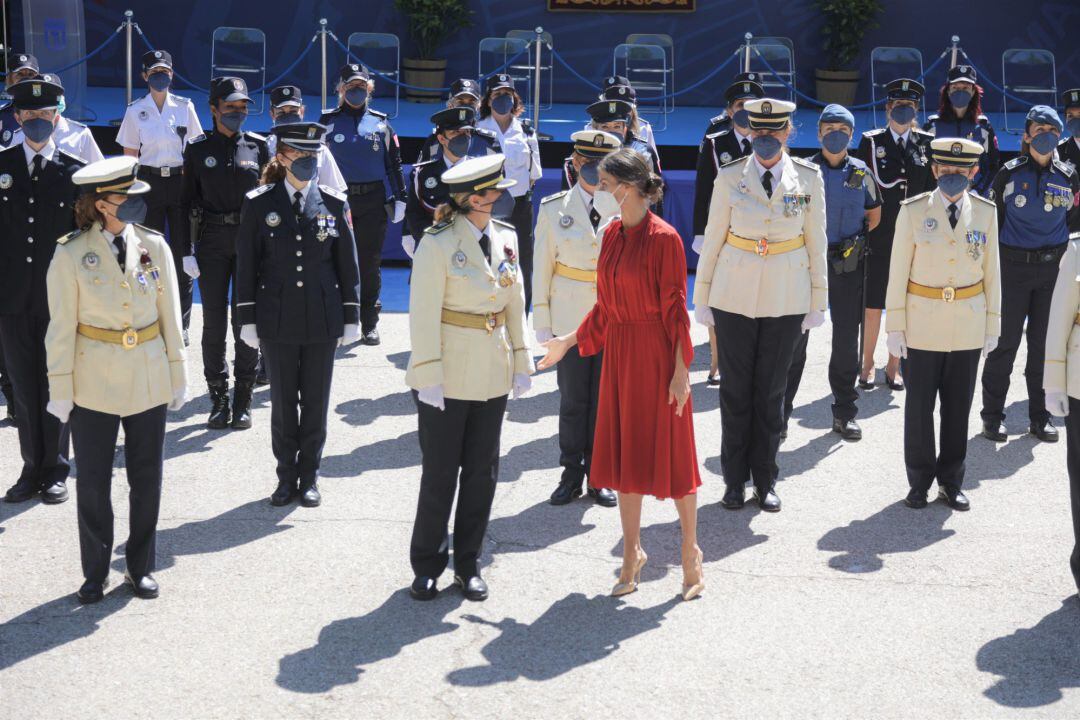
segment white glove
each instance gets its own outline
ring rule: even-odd
[[[391,223],[399,223],[403,221],[406,207],[406,203],[401,201],[395,201],[393,212],[391,219]]]
[[[515,373],[513,377],[513,398],[517,399],[524,395],[531,389],[532,385],[531,377],[525,373]]]
[[[47,404],[46,410],[51,414],[58,418],[61,423],[67,423],[71,412],[74,406],[73,400],[50,400]]]
[[[422,402],[437,408],[441,410],[445,410],[444,390],[441,384],[418,389],[418,399]]]
[[[542,344],[555,338],[551,328],[541,328],[536,330],[535,334],[538,344]]]
[[[174,411],[180,410],[186,402],[186,386],[181,386],[174,394],[172,402],[168,405],[168,409]]]
[[[241,341],[253,349],[258,350],[260,346],[260,342],[257,334],[256,325],[252,324],[246,324],[241,327],[240,336]]]
[[[193,279],[197,279],[201,273],[196,258],[193,256],[185,256],[182,260],[182,264],[184,272]]]
[[[823,324],[825,317],[824,312],[819,310],[812,310],[807,313],[802,322],[801,328],[804,333],[810,330],[818,327]]]
[[[358,324],[345,324],[344,329],[343,336],[339,339],[338,346],[345,346],[353,344],[360,340],[360,330]]]
[[[711,310],[708,306],[703,306],[699,305],[694,307],[694,316],[696,321],[700,324],[709,327],[714,327],[715,323],[714,317]]]
[[[1069,412],[1069,405],[1067,393],[1062,391],[1048,391],[1045,395],[1045,409],[1052,415],[1059,417],[1066,417]]]
[[[901,331],[893,331],[887,333],[887,348],[890,355],[899,358],[907,358],[907,350],[905,333]]]
[[[402,246],[406,253],[411,258],[413,258],[415,254],[416,244],[416,239],[410,234],[402,234]]]
[[[696,253],[700,255],[703,248],[704,240],[704,235],[695,235],[692,244],[692,250]]]
[[[982,358],[986,358],[998,346],[999,340],[998,336],[987,335],[985,338],[985,342],[982,354]]]

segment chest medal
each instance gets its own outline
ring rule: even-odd
[[[518,269],[516,261],[516,256],[512,249],[508,246],[504,246],[504,253],[505,259],[499,264],[498,271],[498,282],[499,286],[504,288],[512,286],[517,279]]]
[[[979,231],[971,230],[966,233],[966,238],[968,246],[967,251],[969,256],[974,260],[979,260],[987,240],[986,233]]]

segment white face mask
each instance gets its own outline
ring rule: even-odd
[[[617,199],[612,192],[598,189],[593,193],[593,207],[603,216],[615,216],[621,214],[621,200]],[[624,193],[623,199],[624,201],[626,196]]]

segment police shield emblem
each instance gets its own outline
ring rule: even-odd
[[[726,164],[732,160],[732,156],[726,151],[722,153],[720,158],[721,162]]]
[[[11,187],[13,183],[13,177],[9,174],[5,173],[0,176],[0,189],[7,189]]]
[[[953,143],[951,146],[950,151],[952,155],[957,156],[961,155],[962,151],[963,151],[963,147],[961,143]]]
[[[559,222],[560,227],[565,229],[571,227],[574,221],[572,217],[568,215],[561,215]]]
[[[212,168],[216,167],[217,163],[216,158],[212,156],[208,156],[204,161],[205,166],[208,168]]]
[[[265,220],[266,224],[270,227],[276,227],[280,225],[281,221],[281,217],[278,213],[274,212],[270,212],[265,216]]]
[[[616,111],[616,103],[614,102],[610,102],[608,108],[609,113],[614,114]]]
[[[424,185],[427,189],[432,189],[436,187],[439,181],[434,177],[430,177],[425,180]]]
[[[81,264],[88,270],[93,270],[99,265],[99,256],[93,252],[88,252],[82,257]]]
[[[306,133],[307,139],[314,139],[317,131],[317,127],[309,127]]]
[[[286,87],[282,91],[283,96],[287,97],[291,96],[291,89]]]
[[[333,139],[335,143],[340,143],[344,142],[345,138],[343,134],[339,133],[335,135]]]
[[[932,232],[936,228],[937,224],[936,219],[932,218],[926,218],[925,223],[924,221],[924,226],[927,231]]]
[[[12,134],[10,130],[4,130],[0,137],[5,144],[10,141]]]
[[[41,86],[39,83],[34,83],[32,86],[32,95],[35,97],[40,97],[42,93]]]
[[[162,57],[162,52],[160,51],[156,51],[154,54],[155,59],[161,59]]]
[[[773,109],[770,102],[764,102],[761,106],[761,112],[764,114],[771,114]]]
[[[1023,208],[1026,204],[1027,200],[1026,196],[1022,195],[1017,195],[1014,199],[1014,203],[1015,207],[1019,208]]]

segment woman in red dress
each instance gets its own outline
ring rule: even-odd
[[[604,351],[592,466],[592,485],[612,489],[618,493],[624,544],[623,566],[612,596],[634,592],[647,557],[640,545],[640,526],[643,495],[675,499],[682,531],[683,598],[689,600],[703,591],[702,556],[696,537],[696,488],[701,484],[695,446],[688,369],[693,357],[686,306],[686,266],[682,240],[673,227],[647,209],[660,198],[662,183],[638,153],[625,148],[608,155],[599,165],[599,184],[593,204],[602,215],[617,215],[605,229],[598,264],[598,301],[575,332],[544,343],[547,353],[538,366],[541,370],[554,366],[575,343],[583,357]]]

